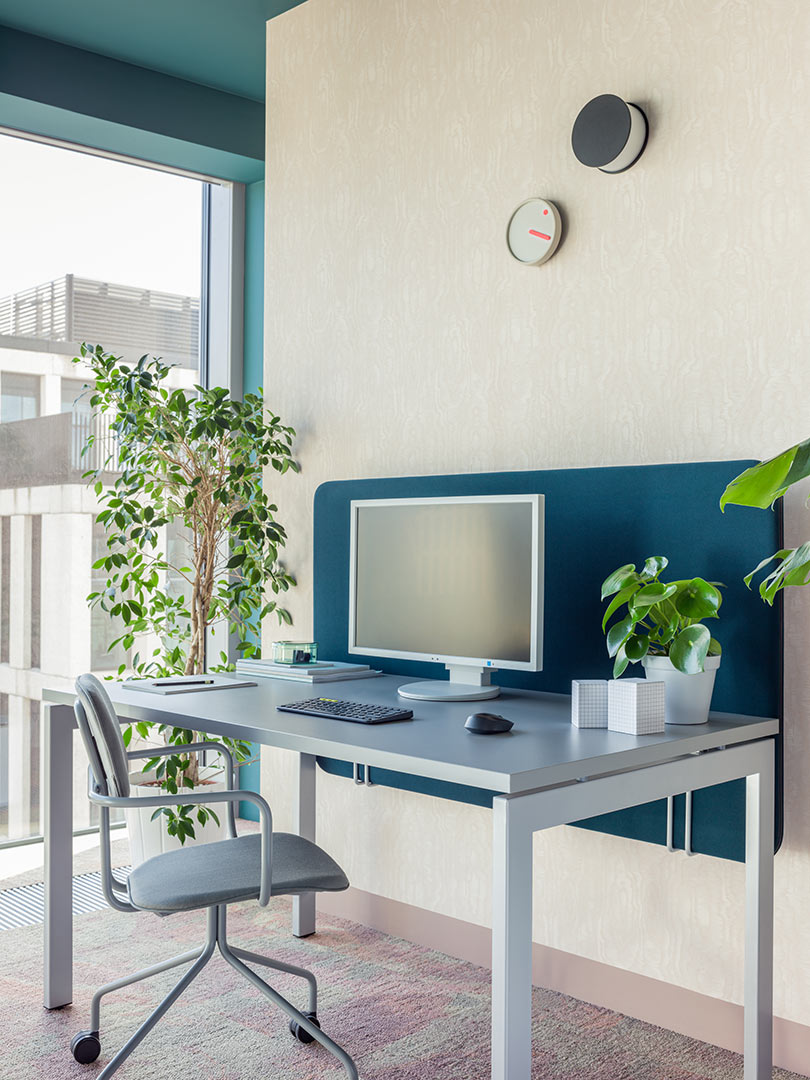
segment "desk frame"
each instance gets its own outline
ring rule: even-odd
[[[772,1080],[774,738],[767,737],[684,755],[674,752],[671,760],[557,784],[518,794],[498,795],[493,802],[492,1056],[491,1080],[529,1080],[531,1072],[532,838],[534,832],[591,816],[743,777],[747,780],[744,1032],[744,1080]],[[70,706],[51,703],[44,708],[45,963],[43,1004],[49,1009],[70,1004],[72,996],[72,769],[64,769],[63,762],[72,760],[74,720]],[[294,822],[301,836],[316,839],[316,755],[300,751]],[[315,897],[311,894],[293,900],[293,934],[303,937],[316,931]]]
[[[744,1080],[772,1080],[772,1054],[774,763],[774,742],[769,739],[719,750],[714,750],[637,770],[590,778],[517,796],[497,796],[493,803],[492,1064],[492,1080],[528,1080],[531,1068],[532,904],[532,835],[536,831],[574,822],[586,814],[590,816],[743,777],[747,778],[744,1033]]]

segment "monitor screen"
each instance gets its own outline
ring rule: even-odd
[[[450,661],[473,660],[482,664],[538,670],[541,664],[543,496],[534,495],[434,499],[363,501],[352,502],[352,529],[350,619],[350,652]]]

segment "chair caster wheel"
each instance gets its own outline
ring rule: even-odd
[[[303,1044],[309,1044],[315,1041],[313,1036],[307,1031],[295,1020],[290,1020],[289,1029],[291,1033],[297,1040]],[[320,1024],[316,1014],[311,1012],[302,1014],[316,1026],[320,1029]]]
[[[98,1058],[101,1048],[98,1032],[88,1031],[81,1031],[75,1035],[70,1044],[71,1051],[76,1061],[82,1064],[90,1064]]]

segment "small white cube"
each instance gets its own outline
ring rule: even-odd
[[[581,728],[606,728],[608,724],[608,685],[607,680],[572,680],[572,704],[571,721],[574,726]]]
[[[619,679],[608,682],[608,728],[613,731],[636,735],[663,733],[665,729],[665,682],[642,679]]]

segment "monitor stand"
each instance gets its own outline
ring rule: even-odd
[[[398,688],[398,696],[419,700],[456,701],[472,701],[498,697],[500,690],[499,686],[490,684],[491,673],[498,669],[446,664],[450,680],[429,680],[404,684]]]

